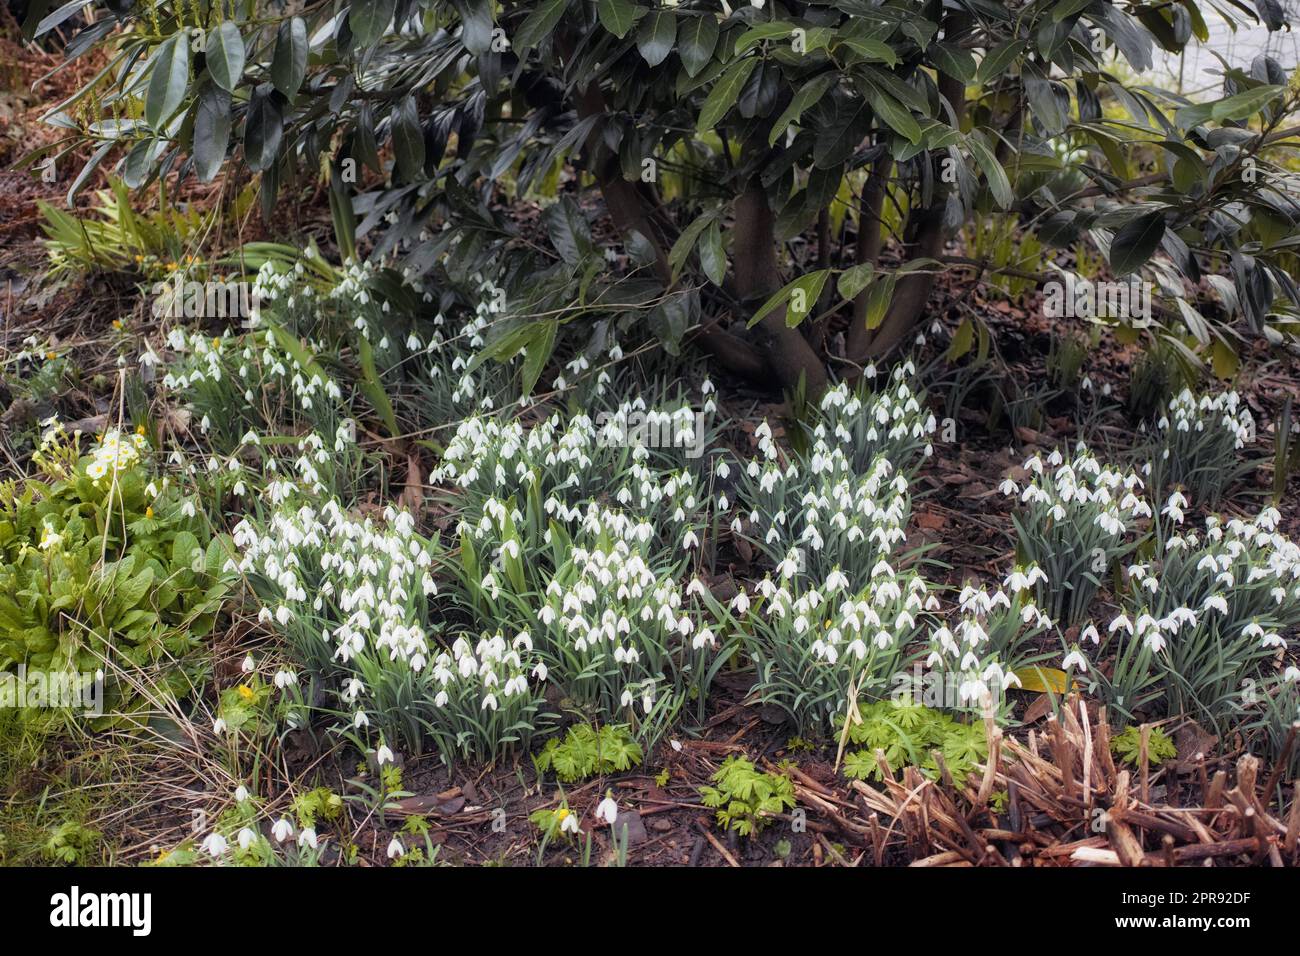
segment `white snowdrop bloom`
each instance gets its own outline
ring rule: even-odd
[[[386,857],[391,860],[396,859],[404,855],[406,851],[400,839],[394,836],[386,848]]]
[[[382,744],[377,748],[376,755],[376,761],[379,766],[394,762],[395,757],[393,752],[386,744]]]
[[[257,835],[250,827],[242,827],[237,835],[237,842],[241,850],[248,850],[258,839]]]
[[[214,720],[212,728],[214,735],[221,735],[225,733],[227,729],[226,721],[222,718],[219,717]]]
[[[1202,606],[1202,611],[1215,610],[1220,614],[1226,616],[1228,613],[1228,607],[1226,601],[1221,595],[1214,594],[1207,597]]]
[[[318,848],[318,838],[314,828],[306,827],[300,831],[297,837],[297,843],[300,849],[304,847],[314,850]]]
[[[285,818],[281,817],[272,827],[272,834],[277,842],[284,843],[293,837],[294,833],[294,829],[291,823]]]
[[[608,793],[605,798],[599,803],[595,811],[597,818],[611,826],[615,823],[618,815],[618,809],[617,804]]]
[[[241,784],[236,788],[234,796],[237,802],[245,802],[249,797],[249,792],[245,786]]]
[[[220,834],[215,832],[206,836],[201,844],[201,848],[212,857],[216,858],[225,854],[228,849],[228,842],[226,838]]]
[[[1080,651],[1076,648],[1071,651],[1064,659],[1061,668],[1067,671],[1077,668],[1082,673],[1086,673],[1088,668],[1086,659]]]

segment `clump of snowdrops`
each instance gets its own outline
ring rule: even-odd
[[[852,470],[859,474],[866,473],[881,454],[900,472],[910,477],[925,459],[933,454],[932,440],[937,428],[935,416],[925,405],[925,395],[912,387],[916,371],[913,361],[909,360],[894,368],[884,386],[875,391],[877,371],[869,365],[856,389],[841,383],[826,390],[817,406],[812,438],[823,438],[846,451]]]
[[[1048,655],[1035,649],[1035,639],[1052,626],[1052,622],[1035,602],[1032,593],[1042,574],[1035,566],[1026,570],[1016,569],[1004,580],[1004,587],[990,591],[967,584],[958,595],[957,620],[951,627],[944,623],[930,632],[930,650],[925,662],[927,671],[911,694],[919,703],[1005,716],[1007,709],[1006,690],[1022,685],[1018,674],[1047,659]]]
[[[1241,453],[1255,437],[1255,421],[1240,395],[1234,391],[1198,397],[1185,388],[1169,402],[1166,413],[1159,419],[1150,448],[1152,487],[1161,491],[1183,489],[1198,506],[1215,507],[1229,487],[1257,466]]]
[[[912,571],[896,570],[883,558],[871,570],[866,584],[855,587],[843,572],[833,570],[822,584],[814,585],[783,579],[779,583],[769,577],[760,582],[753,600],[744,590],[730,602],[729,609],[757,671],[754,693],[762,703],[780,708],[800,731],[815,735],[829,733],[835,720],[860,700],[883,699],[919,652],[914,643],[925,631],[925,616],[939,607],[922,576]]]
[[[1089,624],[1066,663],[1088,676],[1097,692],[1123,721],[1132,721],[1137,713],[1152,716],[1189,714],[1205,725],[1224,731],[1239,723],[1256,686],[1280,669],[1290,644],[1287,636],[1300,622],[1300,548],[1277,530],[1280,514],[1269,506],[1252,520],[1207,517],[1203,531],[1179,532],[1187,499],[1175,491],[1162,509],[1162,527],[1150,560],[1129,564],[1116,612],[1102,630]],[[1080,652],[1090,644],[1115,661],[1110,669],[1097,668]]]
[[[458,586],[478,620],[504,621],[531,634],[549,679],[561,697],[561,706],[586,720],[629,724],[638,739],[653,744],[674,721],[689,700],[702,707],[709,683],[723,661],[700,588],[682,585],[690,548],[666,549],[659,547],[654,523],[592,502],[583,509],[573,536],[555,520],[543,533],[545,557],[527,563],[513,516],[504,513],[496,561],[484,560],[472,535],[462,534]]]
[[[1152,508],[1143,495],[1143,480],[1135,473],[1103,465],[1081,442],[1068,460],[1057,450],[1045,458],[1037,454],[1026,460],[1023,467],[1028,474],[1023,487],[1010,477],[999,486],[1003,494],[1018,499],[1019,505],[1011,516],[1017,532],[1017,555],[1025,566],[1038,568],[1035,585],[1038,602],[1048,617],[1065,629],[1080,623],[1087,615],[1095,595],[1117,560],[1136,547],[1131,535],[1139,522],[1152,516]]]
[[[365,747],[382,755],[391,743],[417,752],[428,736],[444,759],[490,759],[512,749],[526,747],[538,721],[546,672],[526,632],[440,635],[430,610],[438,590],[432,569],[438,554],[436,544],[416,533],[411,515],[386,508],[382,525],[351,516],[332,499],[319,508],[289,500],[263,524],[244,520],[235,528],[234,541],[242,553],[237,568],[248,577],[263,604],[258,619],[285,635],[293,656],[312,682],[306,691],[295,690],[297,679],[284,681],[284,689],[309,702],[325,697],[324,708]]]
[[[759,455],[745,467],[739,495],[749,509],[747,525],[738,516],[733,519],[732,531],[747,536],[777,569],[782,578],[820,583],[835,569],[866,569],[890,554],[906,537],[905,526],[912,510],[907,480],[882,453],[859,475],[845,446],[829,443],[824,435],[817,434],[807,457],[785,462],[766,421],[756,428]]]

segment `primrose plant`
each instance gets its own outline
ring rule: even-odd
[[[1023,487],[1010,477],[999,486],[1004,495],[1017,498],[1020,504],[1012,516],[1017,533],[1017,554],[1026,567],[1036,568],[1035,585],[1038,602],[1049,618],[1066,629],[1083,621],[1098,590],[1116,561],[1135,547],[1130,535],[1140,520],[1152,517],[1152,507],[1142,495],[1143,481],[1136,473],[1104,466],[1081,442],[1069,460],[1056,450],[1045,459],[1037,453],[1023,463],[1027,476]]]

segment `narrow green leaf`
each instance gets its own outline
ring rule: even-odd
[[[705,231],[698,246],[701,267],[707,277],[716,285],[722,285],[725,279],[727,270],[727,262],[719,223],[714,219]]]
[[[832,73],[824,73],[805,83],[794,96],[789,105],[773,125],[769,138],[769,145],[774,145],[792,123],[797,123],[804,111],[820,100],[835,81],[837,76]]]
[[[542,0],[528,16],[513,39],[513,45],[518,50],[527,50],[535,46],[552,33],[565,12],[568,0]]]
[[[354,0],[348,14],[349,24],[353,37],[353,49],[363,49],[371,47],[384,35],[392,21],[396,8],[396,0]]]
[[[359,379],[359,384],[367,398],[381,418],[391,437],[395,437],[400,434],[393,406],[388,397],[382,381],[377,372],[372,347],[363,334],[357,338],[359,361],[362,373]]]
[[[644,14],[645,9],[633,3],[629,0],[597,0],[597,11],[601,24],[611,33],[620,39],[624,38],[640,16]]]
[[[714,218],[712,214],[706,213],[699,216],[688,225],[681,233],[670,250],[668,258],[673,282],[675,282],[704,230]]]
[[[243,39],[236,24],[232,21],[226,20],[208,34],[205,53],[206,69],[218,87],[229,92],[233,92],[243,73],[246,55]]]
[[[994,198],[1001,208],[1009,208],[1014,199],[1009,180],[1004,169],[984,140],[980,131],[974,131],[966,137],[967,147],[985,175]]]
[[[734,63],[724,71],[704,102],[697,123],[697,131],[704,132],[711,129],[719,123],[736,102],[744,86],[759,61],[754,57],[748,57]]]
[[[189,78],[189,45],[187,36],[183,33],[178,33],[169,38],[159,47],[152,66],[145,101],[145,117],[148,124],[156,130],[160,130],[162,124],[173,116],[184,100]]]
[[[748,327],[753,327],[781,306],[786,306],[786,325],[794,328],[806,317],[815,305],[827,278],[830,274],[830,269],[820,269],[806,274],[794,280],[772,295],[755,313],[748,323]]]
[[[425,146],[416,103],[413,96],[408,95],[394,114],[392,120],[392,136],[396,165],[399,178],[405,182],[412,182],[423,168],[425,156]]]
[[[193,155],[196,173],[201,182],[209,182],[213,180],[225,162],[231,131],[231,96],[224,88],[209,84],[200,96],[195,116],[193,139]]]
[[[1110,261],[1112,269],[1118,277],[1131,273],[1147,262],[1158,247],[1166,229],[1164,211],[1155,210],[1136,217],[1127,223],[1116,232],[1110,246]]]
[[[273,85],[288,98],[298,93],[306,73],[309,49],[306,25],[301,17],[294,17],[281,23],[277,33],[277,39],[272,61],[271,74]]]
[[[872,280],[875,271],[873,263],[865,262],[853,266],[845,270],[839,277],[837,284],[838,293],[844,300],[853,300]]]
[[[705,67],[712,57],[719,35],[718,23],[710,12],[701,16],[683,18],[677,32],[677,47],[683,66],[688,74],[694,78]]]

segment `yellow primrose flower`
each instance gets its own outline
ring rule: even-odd
[[[136,430],[136,434],[142,436],[145,434],[145,427],[142,425],[137,425]]]

